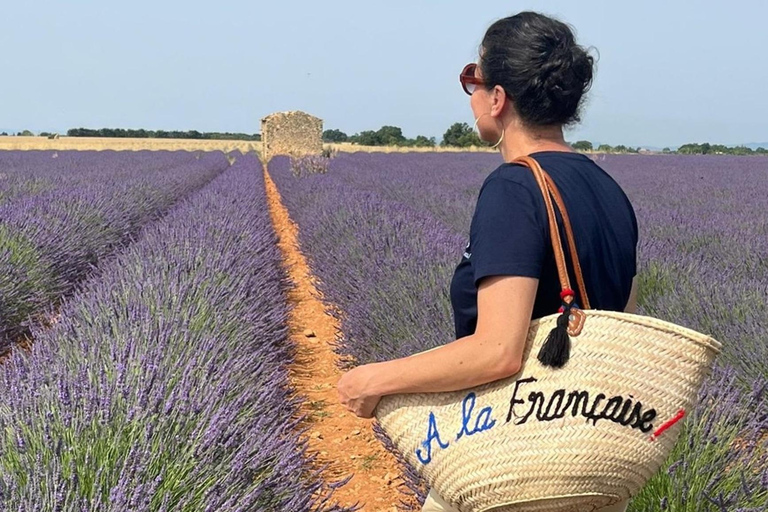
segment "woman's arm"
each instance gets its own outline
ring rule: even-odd
[[[636,313],[637,305],[637,291],[638,289],[637,276],[633,277],[629,299],[624,311],[627,313],[632,313],[632,314]]]
[[[379,396],[400,393],[434,392],[460,390],[511,376],[519,371],[538,285],[538,279],[518,276],[490,276],[481,280],[478,290],[478,320],[475,333],[439,347],[407,357],[371,365],[369,392]]]

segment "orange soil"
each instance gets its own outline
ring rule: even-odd
[[[4,352],[0,353],[0,364],[4,363],[8,359],[9,359],[13,350],[22,349],[29,353],[32,349],[32,344],[33,340],[30,333],[26,333],[19,336]],[[59,322],[61,316],[58,312],[42,318],[42,325],[48,328]]]
[[[289,300],[293,306],[289,319],[290,337],[297,347],[296,360],[292,367],[290,378],[293,389],[307,399],[300,413],[308,414],[308,443],[310,452],[317,453],[319,465],[329,464],[323,476],[326,482],[338,481],[354,473],[353,479],[334,492],[332,499],[345,507],[359,503],[366,512],[393,512],[405,497],[397,488],[403,479],[394,456],[385,450],[372,431],[372,420],[358,418],[339,404],[336,385],[342,374],[337,365],[339,358],[330,345],[339,331],[339,321],[325,311],[333,306],[325,306],[314,284],[315,280],[298,245],[298,228],[292,221],[269,174],[265,171],[268,205],[286,268],[295,286],[289,291]],[[421,507],[413,500],[412,509],[417,510]],[[307,329],[313,331],[314,336],[306,336]]]

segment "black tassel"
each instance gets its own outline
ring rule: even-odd
[[[570,346],[571,342],[567,330],[570,318],[570,304],[564,304],[563,313],[558,317],[556,327],[551,330],[540,350],[537,359],[545,366],[560,368],[564,366],[570,357]]]

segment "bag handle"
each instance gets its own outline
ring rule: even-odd
[[[570,335],[577,336],[583,327],[585,319],[584,312],[573,306],[575,294],[571,287],[565,257],[555,214],[552,196],[562,217],[574,272],[584,308],[590,308],[571,225],[563,200],[553,180],[541,167],[535,159],[529,156],[521,156],[512,162],[522,164],[531,170],[543,196],[546,209],[551,238],[561,289],[560,295],[562,304],[556,326],[549,334],[538,355],[539,361],[548,366],[561,367],[568,361],[570,352]]]
[[[582,309],[591,309],[586,289],[573,233],[569,217],[560,193],[550,175],[542,169],[550,192],[554,198],[557,207],[563,220],[568,246],[580,296],[583,302]]]
[[[543,170],[536,160],[531,157],[523,156],[514,161],[525,165],[531,169],[544,198],[550,230],[551,239],[555,255],[560,283],[563,291],[571,290],[571,287],[564,254],[552,202],[552,197],[562,217],[574,272],[576,278],[583,309],[591,309],[586,291],[571,224],[561,195],[550,175]]]

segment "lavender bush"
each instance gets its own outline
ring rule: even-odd
[[[117,183],[134,180],[140,177],[151,178],[159,172],[166,171],[171,168],[184,166],[204,155],[184,152],[152,151],[124,151],[118,152],[110,150],[100,151],[34,151],[0,151],[0,207],[9,204],[19,199],[44,194],[63,189],[75,190],[79,187],[88,187],[96,183]]]
[[[314,174],[322,174],[326,173],[330,162],[330,158],[320,155],[308,155],[291,159],[291,171],[293,176],[298,177],[302,177]]]
[[[768,369],[768,325],[757,318],[768,293],[767,218],[758,212],[768,211],[768,160],[711,157],[613,156],[597,161],[620,183],[634,203],[640,227],[640,311],[708,333],[724,342],[724,353],[709,382],[703,388],[699,409],[685,420],[683,436],[668,461],[674,472],[660,472],[633,501],[629,510],[744,510],[768,506],[766,465],[768,402],[764,393]],[[336,349],[362,363],[404,356],[454,339],[448,285],[465,245],[473,209],[482,181],[500,162],[496,155],[366,154],[341,155],[330,162],[329,174],[298,180],[290,176],[286,159],[274,159],[268,167],[299,230],[300,241],[325,297],[340,308],[343,332]],[[408,489],[423,500],[424,485],[408,467]]]
[[[629,511],[664,510],[693,512],[713,510],[720,512],[731,511],[748,512],[765,510],[768,505],[768,382],[761,378],[747,394],[736,382],[738,375],[733,367],[717,365],[710,379],[704,382],[699,394],[699,405],[685,422],[679,439],[662,470],[652,477],[640,494],[634,497]]]
[[[746,389],[758,378],[768,378],[768,324],[762,318],[763,304],[768,296],[768,191],[768,159],[725,156],[627,156],[609,155],[597,162],[613,175],[627,192],[635,207],[640,227],[639,275],[641,280],[641,306],[645,313],[709,333],[724,342],[723,359],[738,369],[737,378]]]
[[[0,152],[0,170],[7,178],[1,182],[15,179],[15,196],[0,205],[0,354],[24,331],[28,317],[68,294],[100,260],[128,241],[144,225],[159,216],[181,197],[206,184],[229,166],[222,153],[213,153],[197,156],[184,152],[153,154],[122,152]]]
[[[360,153],[340,154],[332,160],[331,169],[340,183],[346,183],[361,191],[373,192],[379,197],[401,203],[428,213],[457,233],[469,235],[469,224],[483,179],[502,162],[498,154],[488,153],[426,153],[394,154]]]
[[[290,175],[287,158],[276,157],[269,164],[270,172],[294,221],[299,225],[302,248],[315,269],[329,300],[341,306],[344,325],[343,353],[352,355],[360,364],[404,356],[448,342],[453,335],[448,285],[450,273],[455,265],[455,250],[465,239],[430,214],[398,201],[381,199],[374,191],[361,191],[346,182],[350,175],[337,172],[336,162],[342,165],[349,160],[339,155],[328,174],[295,179]],[[407,321],[393,321],[392,311],[398,311],[397,316],[410,315]]]
[[[61,320],[50,329],[34,326],[35,343],[30,354],[17,350],[0,371],[0,509],[18,511],[46,510],[67,511],[272,511],[341,510],[317,496],[323,485],[299,436],[298,400],[287,386],[287,367],[294,349],[288,344],[286,293],[287,282],[266,208],[265,190],[256,157],[239,157],[235,165],[199,192],[176,206],[162,221],[145,227],[137,241],[108,262],[61,306]]]

